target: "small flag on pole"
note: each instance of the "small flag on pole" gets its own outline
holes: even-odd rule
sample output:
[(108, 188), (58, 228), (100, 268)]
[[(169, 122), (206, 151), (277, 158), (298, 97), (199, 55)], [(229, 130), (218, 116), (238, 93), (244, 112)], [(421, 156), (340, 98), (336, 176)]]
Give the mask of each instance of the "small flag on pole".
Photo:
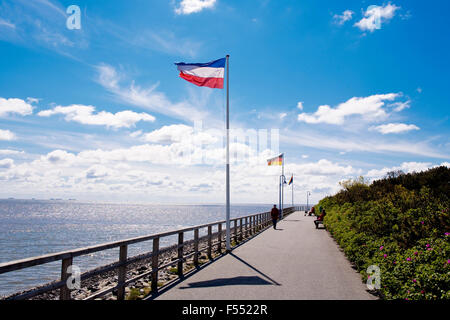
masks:
[(267, 160), (268, 164), (268, 166), (277, 166), (275, 165), (281, 166), (283, 163), (283, 154), (280, 155), (274, 158), (270, 159)]
[(291, 185), (293, 182), (293, 173), (289, 181), (288, 185)]
[(177, 66), (177, 68), (180, 72), (179, 76), (187, 81), (192, 83), (198, 86), (205, 87), (223, 89), (224, 83), (224, 71), (226, 62), (226, 58), (222, 58), (217, 60), (206, 63), (175, 63)]

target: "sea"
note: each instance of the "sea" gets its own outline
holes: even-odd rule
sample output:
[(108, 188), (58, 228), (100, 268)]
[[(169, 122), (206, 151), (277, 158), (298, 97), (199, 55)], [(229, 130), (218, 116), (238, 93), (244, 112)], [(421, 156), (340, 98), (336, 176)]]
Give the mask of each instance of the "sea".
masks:
[[(34, 200), (0, 199), (0, 263), (104, 243), (163, 232), (218, 221), (225, 220), (225, 205), (173, 205), (102, 203), (55, 200)], [(50, 263), (0, 275), (0, 296), (4, 296), (40, 285), (60, 278), (61, 261)], [(118, 260), (119, 250), (116, 248), (75, 258), (73, 263), (83, 272)], [(230, 214), (232, 218), (270, 211), (271, 205), (232, 205)], [(152, 251), (152, 240), (128, 246), (128, 257)], [(168, 246), (177, 242), (176, 236), (161, 238), (160, 246)], [(193, 234), (186, 234), (185, 239), (193, 238)], [(199, 234), (206, 234), (207, 229)]]

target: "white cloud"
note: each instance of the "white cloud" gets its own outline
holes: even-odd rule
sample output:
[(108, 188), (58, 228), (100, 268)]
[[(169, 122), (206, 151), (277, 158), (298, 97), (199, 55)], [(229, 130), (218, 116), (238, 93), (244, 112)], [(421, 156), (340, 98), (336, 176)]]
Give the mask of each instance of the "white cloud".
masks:
[(410, 108), (411, 101), (410, 100), (403, 102), (399, 102), (393, 103), (387, 106), (392, 107), (394, 107), (394, 111), (396, 112), (400, 112), (406, 109)]
[(401, 170), (405, 173), (420, 172), (439, 166), (445, 166), (450, 167), (450, 163), (444, 162), (439, 165), (433, 165), (429, 162), (404, 162), (399, 166), (388, 168), (386, 167), (382, 169), (374, 169), (369, 171), (366, 176), (373, 179), (380, 179), (386, 176), (387, 173), (393, 171), (397, 171)]
[[(180, 155), (180, 141), (168, 145), (149, 144), (120, 149), (102, 150), (87, 150), (77, 153), (72, 153), (62, 150), (55, 150), (32, 161), (15, 165), (10, 160), (1, 162), (5, 169), (0, 171), (1, 184), (8, 186), (8, 191), (19, 195), (25, 192), (38, 196), (78, 197), (80, 196), (92, 199), (111, 199), (112, 194), (116, 200), (144, 199), (151, 201), (159, 201), (171, 197), (190, 202), (195, 201), (220, 202), (224, 193), (223, 147), (205, 150), (204, 157), (216, 161), (211, 165), (205, 165), (200, 162), (183, 163), (184, 159)], [(246, 146), (234, 142), (231, 147), (231, 152), (251, 153), (248, 161), (238, 161), (231, 166), (232, 192), (234, 201), (248, 202), (253, 201), (261, 202), (276, 201), (278, 195), (277, 191), (278, 167), (267, 167), (266, 159), (272, 154), (268, 150), (259, 154), (246, 150)], [(335, 190), (343, 174), (345, 176), (360, 172), (348, 165), (343, 165), (323, 159), (319, 161), (304, 164), (288, 163), (285, 169), (296, 176), (296, 188), (307, 187), (318, 192), (322, 190)], [(5, 194), (3, 189), (0, 194)]]
[(4, 130), (0, 129), (0, 141), (3, 140), (9, 141), (17, 139), (14, 133), (8, 130)]
[(175, 142), (179, 142), (191, 135), (192, 135), (194, 131), (192, 127), (186, 125), (180, 124), (175, 125), (165, 126), (161, 128), (153, 131), (144, 135), (144, 140), (150, 142), (155, 143), (170, 144)]
[(287, 115), (287, 113), (281, 113), (280, 112), (279, 117), (281, 120), (285, 118)]
[(114, 174), (114, 171), (113, 171), (106, 167), (101, 165), (93, 165), (95, 166), (91, 166), (87, 171), (86, 169), (85, 173), (84, 173), (87, 179), (96, 179), (105, 178)]
[(146, 31), (141, 31), (129, 37), (131, 38), (124, 41), (129, 41), (134, 46), (154, 50), (173, 55), (187, 57), (196, 57), (198, 53), (202, 51), (203, 43), (192, 39), (178, 37), (174, 32), (162, 30), (157, 32), (153, 30)]
[(304, 160), (305, 159), (309, 158), (309, 155), (303, 155), (301, 156)]
[(383, 120), (387, 117), (387, 113), (383, 108), (385, 101), (392, 101), (401, 95), (394, 93), (390, 93), (388, 94), (380, 94), (367, 97), (355, 97), (345, 102), (340, 104), (335, 108), (325, 105), (320, 106), (314, 114), (302, 113), (298, 115), (298, 120), (311, 124), (324, 123), (339, 125), (342, 125), (347, 117), (358, 115), (363, 117), (364, 120), (369, 121), (376, 121)]
[(14, 160), (7, 158), (5, 159), (1, 159), (0, 162), (0, 169), (10, 169), (14, 164)]
[(15, 24), (12, 23), (1, 18), (0, 19), (0, 27), (3, 26), (9, 28), (14, 29), (16, 28)]
[(372, 32), (377, 29), (381, 29), (381, 24), (393, 18), (396, 11), (401, 8), (389, 3), (384, 6), (377, 6), (373, 5), (368, 7), (364, 13), (364, 17), (359, 22), (355, 23), (356, 27), (363, 31), (368, 31)]
[(21, 99), (15, 98), (11, 98), (7, 99), (3, 98), (0, 97), (0, 116), (5, 116), (9, 114), (16, 113), (20, 115), (24, 116), (32, 114), (33, 108), (30, 104)]
[(4, 27), (0, 33), (0, 39), (27, 47), (33, 47), (40, 46), (58, 52), (67, 56), (71, 56), (76, 48), (84, 46), (86, 37), (86, 32), (68, 34), (63, 32), (65, 28), (61, 28), (61, 21), (65, 22), (67, 15), (62, 4), (55, 4), (48, 0), (37, 0), (35, 1), (12, 1), (6, 6), (0, 7), (0, 14), (4, 22), (10, 32), (4, 32)]
[(347, 176), (353, 174), (357, 172), (352, 166), (343, 166), (325, 159), (322, 159), (315, 163), (298, 164), (290, 166), (289, 169), (299, 174), (310, 175), (316, 175), (325, 176), (334, 175)]
[(363, 152), (387, 154), (407, 154), (446, 159), (450, 158), (450, 154), (445, 154), (446, 150), (440, 149), (436, 150), (430, 146), (427, 142), (395, 141), (388, 141), (381, 139), (376, 139), (372, 136), (368, 138), (360, 135), (350, 135), (340, 136), (336, 133), (331, 135), (320, 131), (316, 132), (309, 132), (287, 131), (282, 135), (280, 135), (280, 143), (285, 143), (292, 146), (303, 146), (328, 150), (338, 150), (348, 152), (354, 151), (359, 152)]
[(216, 0), (182, 0), (179, 7), (175, 9), (175, 12), (180, 15), (182, 14), (187, 15), (194, 13), (199, 12), (205, 9), (213, 8), (216, 2)]
[(370, 130), (374, 130), (379, 132), (383, 134), (394, 134), (408, 132), (414, 130), (420, 130), (420, 128), (415, 125), (410, 125), (402, 123), (391, 123), (387, 124), (374, 127), (371, 127)]
[(68, 164), (76, 160), (74, 155), (63, 150), (56, 150), (49, 153), (45, 156), (41, 157), (42, 160), (47, 161), (54, 164), (59, 163), (59, 164), (64, 163)]
[(35, 103), (39, 103), (39, 102), (41, 99), (31, 97), (27, 97), (27, 99), (26, 99), (29, 104)]
[(20, 151), (8, 149), (0, 149), (0, 155), (11, 155), (24, 154), (24, 151)]
[(303, 102), (299, 102), (297, 103), (297, 107), (299, 110), (303, 110), (304, 106), (303, 107)]
[(142, 130), (138, 130), (136, 131), (132, 132), (128, 135), (133, 138), (139, 137), (143, 133)]
[(65, 121), (74, 121), (82, 124), (95, 125), (103, 125), (108, 127), (119, 128), (125, 127), (128, 128), (133, 126), (140, 121), (145, 121), (152, 122), (156, 120), (153, 116), (146, 113), (137, 113), (129, 110), (118, 112), (114, 114), (109, 112), (103, 111), (95, 113), (95, 106), (75, 105), (69, 106), (58, 106), (52, 109), (40, 111), (37, 116), (48, 117), (57, 114), (65, 115)]
[(352, 19), (354, 12), (350, 10), (345, 10), (341, 15), (335, 14), (333, 18), (334, 18), (335, 23), (339, 25), (343, 25), (346, 22)]
[(117, 96), (123, 102), (180, 119), (192, 121), (206, 118), (207, 112), (199, 110), (198, 106), (205, 102), (206, 97), (202, 97), (199, 101), (195, 101), (195, 104), (184, 101), (177, 103), (173, 103), (167, 98), (165, 94), (156, 90), (158, 85), (158, 83), (148, 88), (142, 88), (134, 84), (134, 80), (129, 87), (123, 87), (119, 84), (123, 77), (117, 73), (116, 69), (108, 65), (102, 64), (96, 67), (99, 74), (97, 81), (105, 88)]

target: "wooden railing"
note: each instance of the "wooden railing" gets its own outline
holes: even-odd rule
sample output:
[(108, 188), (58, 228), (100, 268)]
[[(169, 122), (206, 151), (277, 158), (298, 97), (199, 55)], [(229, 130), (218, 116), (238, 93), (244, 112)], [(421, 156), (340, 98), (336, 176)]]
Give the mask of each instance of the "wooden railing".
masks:
[(303, 205), (301, 206), (296, 206), (291, 208), (294, 208), (295, 211), (309, 211), (313, 205), (307, 205), (309, 206)]
[[(223, 238), (226, 230), (221, 228), (225, 221), (219, 221), (211, 223), (156, 234), (138, 237), (55, 253), (8, 262), (0, 264), (0, 274), (11, 272), (57, 261), (61, 261), (61, 280), (14, 296), (8, 299), (21, 300), (30, 298), (58, 289), (60, 290), (60, 300), (71, 300), (71, 290), (67, 285), (70, 274), (68, 268), (73, 265), (74, 258), (114, 248), (119, 248), (119, 261), (115, 263), (81, 274), (80, 281), (117, 269), (118, 280), (116, 285), (98, 291), (84, 299), (88, 300), (97, 298), (117, 290), (117, 299), (122, 301), (125, 297), (125, 289), (129, 284), (147, 276), (151, 276), (151, 292), (158, 292), (158, 271), (176, 264), (178, 277), (183, 277), (183, 263), (192, 256), (194, 266), (198, 268), (200, 252), (207, 251), (208, 259), (213, 260), (213, 247), (217, 249), (218, 255), (222, 253)], [(271, 225), (270, 211), (237, 218), (230, 219), (230, 237), (235, 244), (264, 230)], [(177, 258), (161, 266), (159, 257), (162, 253), (173, 250), (173, 246), (160, 249), (160, 239), (178, 234), (177, 253)], [(151, 257), (151, 270), (128, 279), (126, 277), (127, 265)], [(153, 240), (153, 248), (151, 252), (131, 258), (127, 257), (128, 246), (133, 244)], [(201, 239), (206, 238), (207, 244), (204, 249), (199, 249), (200, 237), (200, 230), (207, 227), (207, 235)], [(194, 240), (184, 241), (184, 233), (194, 231)], [(283, 209), (283, 218), (294, 212), (296, 208), (292, 207)], [(188, 244), (193, 244), (193, 252), (184, 255), (184, 247)], [(213, 234), (213, 226), (217, 226), (217, 232)]]

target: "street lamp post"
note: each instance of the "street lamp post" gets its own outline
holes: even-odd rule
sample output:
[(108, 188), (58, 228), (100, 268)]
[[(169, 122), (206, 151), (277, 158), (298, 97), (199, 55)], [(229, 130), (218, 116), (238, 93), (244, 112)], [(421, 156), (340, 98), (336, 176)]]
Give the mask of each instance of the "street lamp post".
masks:
[(311, 195), (310, 191), (307, 191), (307, 209), (309, 212), (309, 196)]

